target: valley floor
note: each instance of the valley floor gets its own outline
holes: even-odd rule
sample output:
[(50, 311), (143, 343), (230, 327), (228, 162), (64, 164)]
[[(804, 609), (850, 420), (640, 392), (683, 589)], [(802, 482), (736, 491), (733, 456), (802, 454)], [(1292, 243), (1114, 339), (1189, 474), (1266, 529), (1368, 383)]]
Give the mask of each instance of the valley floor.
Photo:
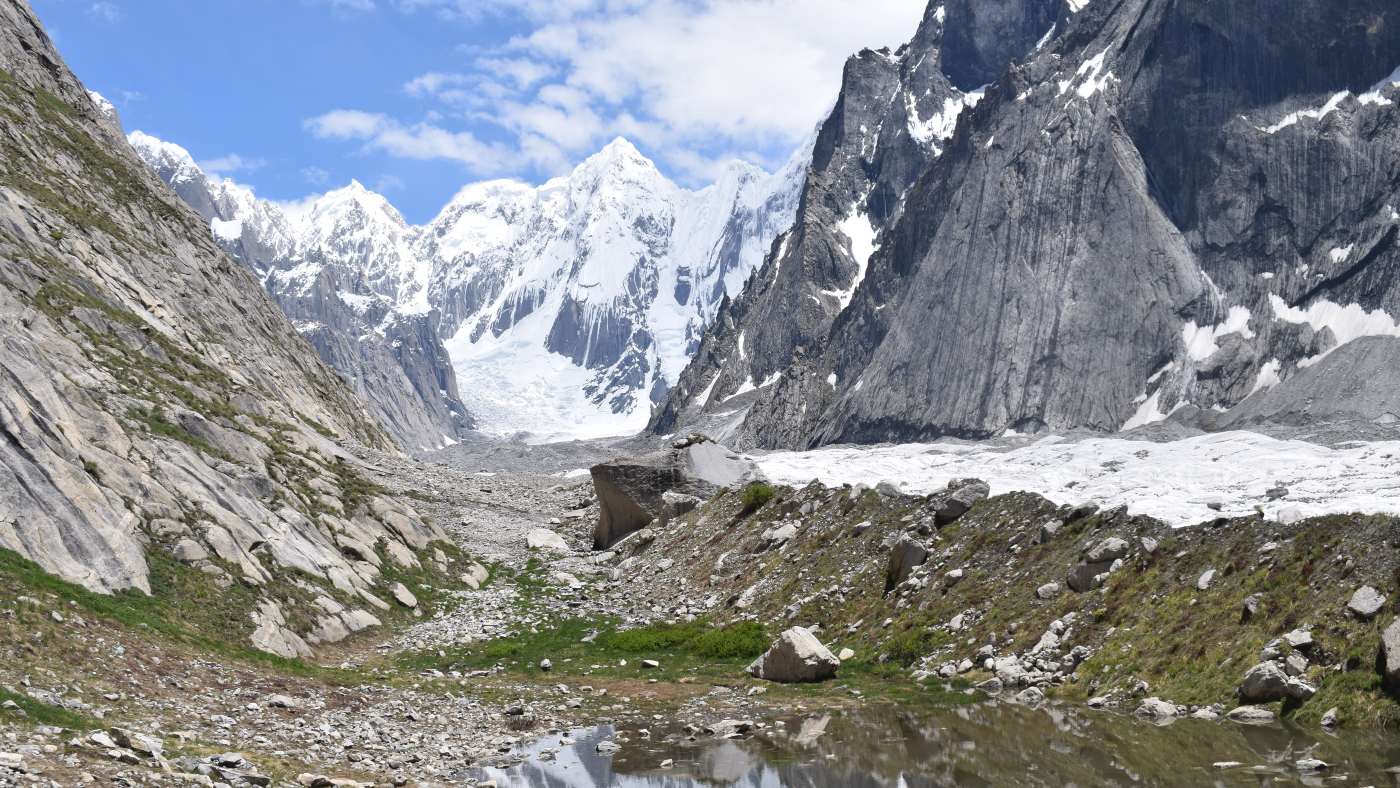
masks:
[[(1400, 709), (1374, 672), (1380, 630), (1394, 618), (1400, 520), (1323, 512), (1387, 509), (1400, 495), (1387, 471), (1400, 444), (1318, 446), (1234, 432), (1173, 442), (1041, 441), (1009, 446), (907, 446), (770, 454), (755, 459), (779, 485), (758, 507), (729, 492), (599, 554), (589, 550), (598, 510), (584, 467), (622, 449), (600, 442), (534, 448), (491, 442), (455, 447), (423, 461), (377, 455), (368, 467), (375, 481), (445, 528), (459, 550), (490, 568), (483, 588), (439, 587), (424, 577), (406, 579), (425, 610), (297, 661), (268, 658), (199, 624), (212, 600), (167, 591), (186, 582), (178, 572), (153, 572), (157, 602), (92, 595), (44, 575), (10, 553), (0, 559), (0, 783), (193, 785), (470, 784), (490, 778), (513, 784), (662, 784), (662, 760), (691, 758), (685, 773), (718, 779), (726, 773), (714, 750), (677, 750), (678, 742), (735, 742), (741, 767), (731, 780), (765, 774), (755, 741), (802, 765), (770, 779), (846, 785), (828, 758), (892, 781), (905, 770), (932, 769), (952, 784), (974, 774), (991, 783), (1029, 762), (1044, 766), (1034, 784), (1090, 783), (1138, 774), (1144, 784), (1170, 785), (1181, 764), (1222, 785), (1306, 774), (1309, 760), (1333, 760), (1332, 773), (1375, 779), (1400, 762), (1400, 751), (1365, 731), (1400, 722)], [(805, 686), (773, 685), (746, 676), (744, 667), (782, 628), (816, 624), (823, 643), (854, 652), (835, 681)], [(1316, 696), (1257, 705), (1274, 722), (1257, 732), (1215, 719), (1233, 707), (1241, 675), (1271, 647), (1295, 662)], [(1063, 587), (1088, 545), (1123, 538), (1123, 559), (1080, 594)], [(969, 476), (987, 478), (993, 495), (950, 524), (940, 519), (947, 482)], [(1349, 596), (1364, 584), (1386, 595), (1382, 614), (1361, 621), (1345, 612)], [(891, 548), (905, 539), (927, 545), (928, 560), (891, 580)], [(1012, 729), (1039, 745), (1015, 746), (1000, 765), (977, 753)], [(880, 756), (815, 744), (827, 725)], [(603, 778), (593, 751), (610, 741), (624, 747)], [(1128, 715), (1135, 711), (1166, 720), (1190, 714), (1165, 734)], [(919, 754), (942, 736), (960, 736), (965, 745)], [(1331, 710), (1342, 736), (1327, 739), (1318, 722)], [(1275, 643), (1297, 629), (1314, 638), (1306, 647)], [(837, 487), (889, 479), (905, 488)], [(1240, 611), (1252, 595), (1257, 613), (1242, 623)], [(1002, 689), (1000, 703), (970, 688)], [(1285, 504), (1299, 506), (1299, 518), (1279, 518)]]

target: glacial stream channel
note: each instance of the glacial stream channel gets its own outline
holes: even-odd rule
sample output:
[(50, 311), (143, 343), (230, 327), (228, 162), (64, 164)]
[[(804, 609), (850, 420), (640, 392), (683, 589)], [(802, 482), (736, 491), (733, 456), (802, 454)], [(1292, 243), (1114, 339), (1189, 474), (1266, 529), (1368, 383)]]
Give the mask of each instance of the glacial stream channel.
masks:
[[(1186, 719), (1162, 727), (1121, 714), (1052, 707), (1034, 709), (989, 702), (943, 710), (911, 712), (885, 707), (792, 717), (738, 739), (718, 739), (655, 727), (645, 739), (633, 728), (598, 727), (542, 736), (523, 749), (527, 760), (511, 768), (478, 770), (470, 776), (495, 780), (499, 786), (546, 786), (550, 788), (682, 788), (702, 786), (837, 788), (945, 786), (1375, 786), (1400, 787), (1400, 737), (1392, 732), (1344, 732), (1334, 735), (1287, 725), (1254, 726)], [(599, 743), (617, 741), (622, 749), (610, 755), (598, 753)], [(1324, 770), (1307, 760), (1326, 762)]]

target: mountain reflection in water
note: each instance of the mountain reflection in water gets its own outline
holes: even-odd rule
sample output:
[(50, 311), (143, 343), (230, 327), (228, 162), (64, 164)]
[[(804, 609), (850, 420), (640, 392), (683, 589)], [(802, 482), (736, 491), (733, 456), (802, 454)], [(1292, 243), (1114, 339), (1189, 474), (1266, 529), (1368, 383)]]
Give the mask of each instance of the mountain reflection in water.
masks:
[[(526, 747), (527, 761), (511, 768), (479, 770), (472, 776), (495, 779), (499, 785), (562, 788), (688, 788), (695, 786), (838, 788), (952, 786), (1254, 786), (1334, 784), (1400, 786), (1400, 737), (1350, 732), (1337, 735), (1291, 726), (1251, 726), (1186, 719), (1161, 727), (1123, 715), (1053, 707), (1034, 709), (990, 702), (971, 706), (919, 712), (883, 707), (791, 718), (742, 739), (688, 738), (683, 732), (652, 729), (652, 739), (641, 739), (633, 728), (600, 727), (541, 737)], [(1306, 757), (1329, 763), (1326, 773), (1302, 773), (1295, 764)], [(623, 748), (611, 756), (596, 752), (598, 743), (617, 739)]]

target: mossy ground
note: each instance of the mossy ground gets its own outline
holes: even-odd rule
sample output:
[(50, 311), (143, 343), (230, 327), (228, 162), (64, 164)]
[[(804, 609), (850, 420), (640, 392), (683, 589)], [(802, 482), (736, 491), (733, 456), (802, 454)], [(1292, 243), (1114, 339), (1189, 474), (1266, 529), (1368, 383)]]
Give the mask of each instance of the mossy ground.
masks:
[[(778, 629), (790, 623), (820, 623), (831, 648), (849, 647), (898, 682), (920, 661), (933, 666), (970, 657), (981, 644), (996, 643), (998, 654), (1021, 653), (1032, 647), (1053, 621), (1073, 611), (1079, 617), (1073, 644), (1089, 645), (1095, 653), (1056, 694), (1077, 701), (1146, 681), (1151, 693), (1178, 703), (1235, 705), (1234, 690), (1265, 644), (1299, 626), (1309, 627), (1318, 643), (1307, 678), (1321, 689), (1308, 703), (1277, 710), (1302, 723), (1315, 724), (1327, 709), (1337, 707), (1344, 726), (1400, 726), (1400, 702), (1381, 691), (1374, 670), (1380, 629), (1394, 618), (1399, 556), (1379, 547), (1400, 544), (1400, 519), (1338, 515), (1285, 526), (1250, 517), (1173, 530), (1149, 519), (1109, 511), (1067, 522), (1049, 540), (1038, 539), (1041, 524), (1067, 514), (1038, 495), (1018, 493), (987, 500), (937, 534), (928, 587), (911, 595), (883, 594), (886, 559), (893, 536), (932, 520), (924, 499), (812, 487), (782, 490), (753, 512), (737, 493), (721, 495), (684, 519), (665, 526), (643, 556), (712, 557), (708, 560), (678, 560), (676, 569), (655, 581), (662, 584), (684, 582), (694, 595), (713, 594), (732, 602), (747, 590), (750, 598), (745, 608), (729, 607), (715, 616), (716, 623), (754, 618)], [(1158, 541), (1151, 555), (1139, 548), (1103, 587), (1081, 595), (1067, 590), (1045, 601), (1037, 597), (1036, 588), (1053, 581), (1065, 586), (1066, 574), (1089, 544), (1109, 536)], [(1374, 622), (1361, 622), (1345, 612), (1346, 599), (1363, 583), (1379, 588), (1392, 602)], [(796, 537), (780, 549), (766, 548), (761, 534), (783, 519), (800, 524)], [(1260, 613), (1247, 623), (1241, 616), (1244, 597), (1258, 593), (1264, 601)], [(1206, 569), (1215, 569), (1215, 581), (1204, 592), (1195, 585)], [(962, 613), (965, 627), (955, 632), (948, 623)], [(978, 668), (964, 677), (974, 682), (989, 676)]]

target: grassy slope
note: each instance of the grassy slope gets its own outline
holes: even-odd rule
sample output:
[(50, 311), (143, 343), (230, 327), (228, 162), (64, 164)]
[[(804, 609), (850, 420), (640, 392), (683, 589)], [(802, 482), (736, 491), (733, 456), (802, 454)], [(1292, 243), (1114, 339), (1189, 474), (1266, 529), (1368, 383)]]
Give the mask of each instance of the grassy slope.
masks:
[[(1400, 558), (1388, 546), (1400, 543), (1400, 519), (1335, 515), (1287, 526), (1250, 518), (1174, 530), (1149, 519), (1108, 512), (1067, 524), (1046, 544), (1036, 544), (1040, 524), (1065, 513), (1038, 495), (1011, 494), (983, 502), (958, 522), (941, 530), (932, 563), (934, 582), (905, 601), (883, 595), (887, 542), (902, 530), (928, 519), (924, 500), (813, 487), (780, 491), (774, 500), (748, 516), (739, 493), (720, 496), (680, 522), (658, 528), (658, 539), (641, 554), (645, 559), (675, 558), (675, 568), (654, 575), (658, 587), (684, 581), (695, 598), (713, 594), (732, 602), (747, 589), (752, 603), (744, 610), (728, 606), (716, 621), (756, 619), (774, 630), (796, 623), (820, 623), (830, 647), (851, 646), (859, 656), (849, 670), (872, 664), (887, 672), (929, 656), (932, 665), (969, 657), (983, 643), (996, 641), (1000, 655), (1029, 649), (1054, 620), (1071, 611), (1080, 615), (1077, 637), (1067, 645), (1088, 644), (1096, 651), (1059, 694), (1075, 700), (1148, 681), (1151, 693), (1183, 704), (1234, 704), (1233, 692), (1265, 643), (1296, 627), (1309, 626), (1320, 647), (1307, 677), (1321, 689), (1309, 703), (1280, 711), (1303, 722), (1315, 723), (1328, 708), (1338, 706), (1344, 724), (1363, 726), (1400, 724), (1400, 704), (1380, 691), (1374, 668), (1380, 629), (1395, 616), (1393, 603), (1372, 623), (1359, 622), (1343, 610), (1355, 588), (1368, 583), (1395, 600)], [(1061, 583), (1085, 546), (1111, 535), (1133, 540), (1146, 535), (1161, 542), (1153, 556), (1137, 551), (1101, 590), (1040, 600), (1034, 590), (1049, 581)], [(784, 549), (762, 551), (762, 532), (786, 515), (803, 525)], [(1242, 600), (1253, 593), (1263, 594), (1262, 610), (1251, 622), (1241, 622)], [(1216, 570), (1215, 583), (1206, 591), (1196, 590), (1196, 579), (1210, 567)], [(953, 633), (946, 624), (963, 613), (966, 629)], [(956, 584), (943, 579), (955, 567), (965, 574)], [(872, 525), (858, 536), (852, 526), (866, 520)], [(809, 501), (817, 510), (802, 516), (799, 509)]]

